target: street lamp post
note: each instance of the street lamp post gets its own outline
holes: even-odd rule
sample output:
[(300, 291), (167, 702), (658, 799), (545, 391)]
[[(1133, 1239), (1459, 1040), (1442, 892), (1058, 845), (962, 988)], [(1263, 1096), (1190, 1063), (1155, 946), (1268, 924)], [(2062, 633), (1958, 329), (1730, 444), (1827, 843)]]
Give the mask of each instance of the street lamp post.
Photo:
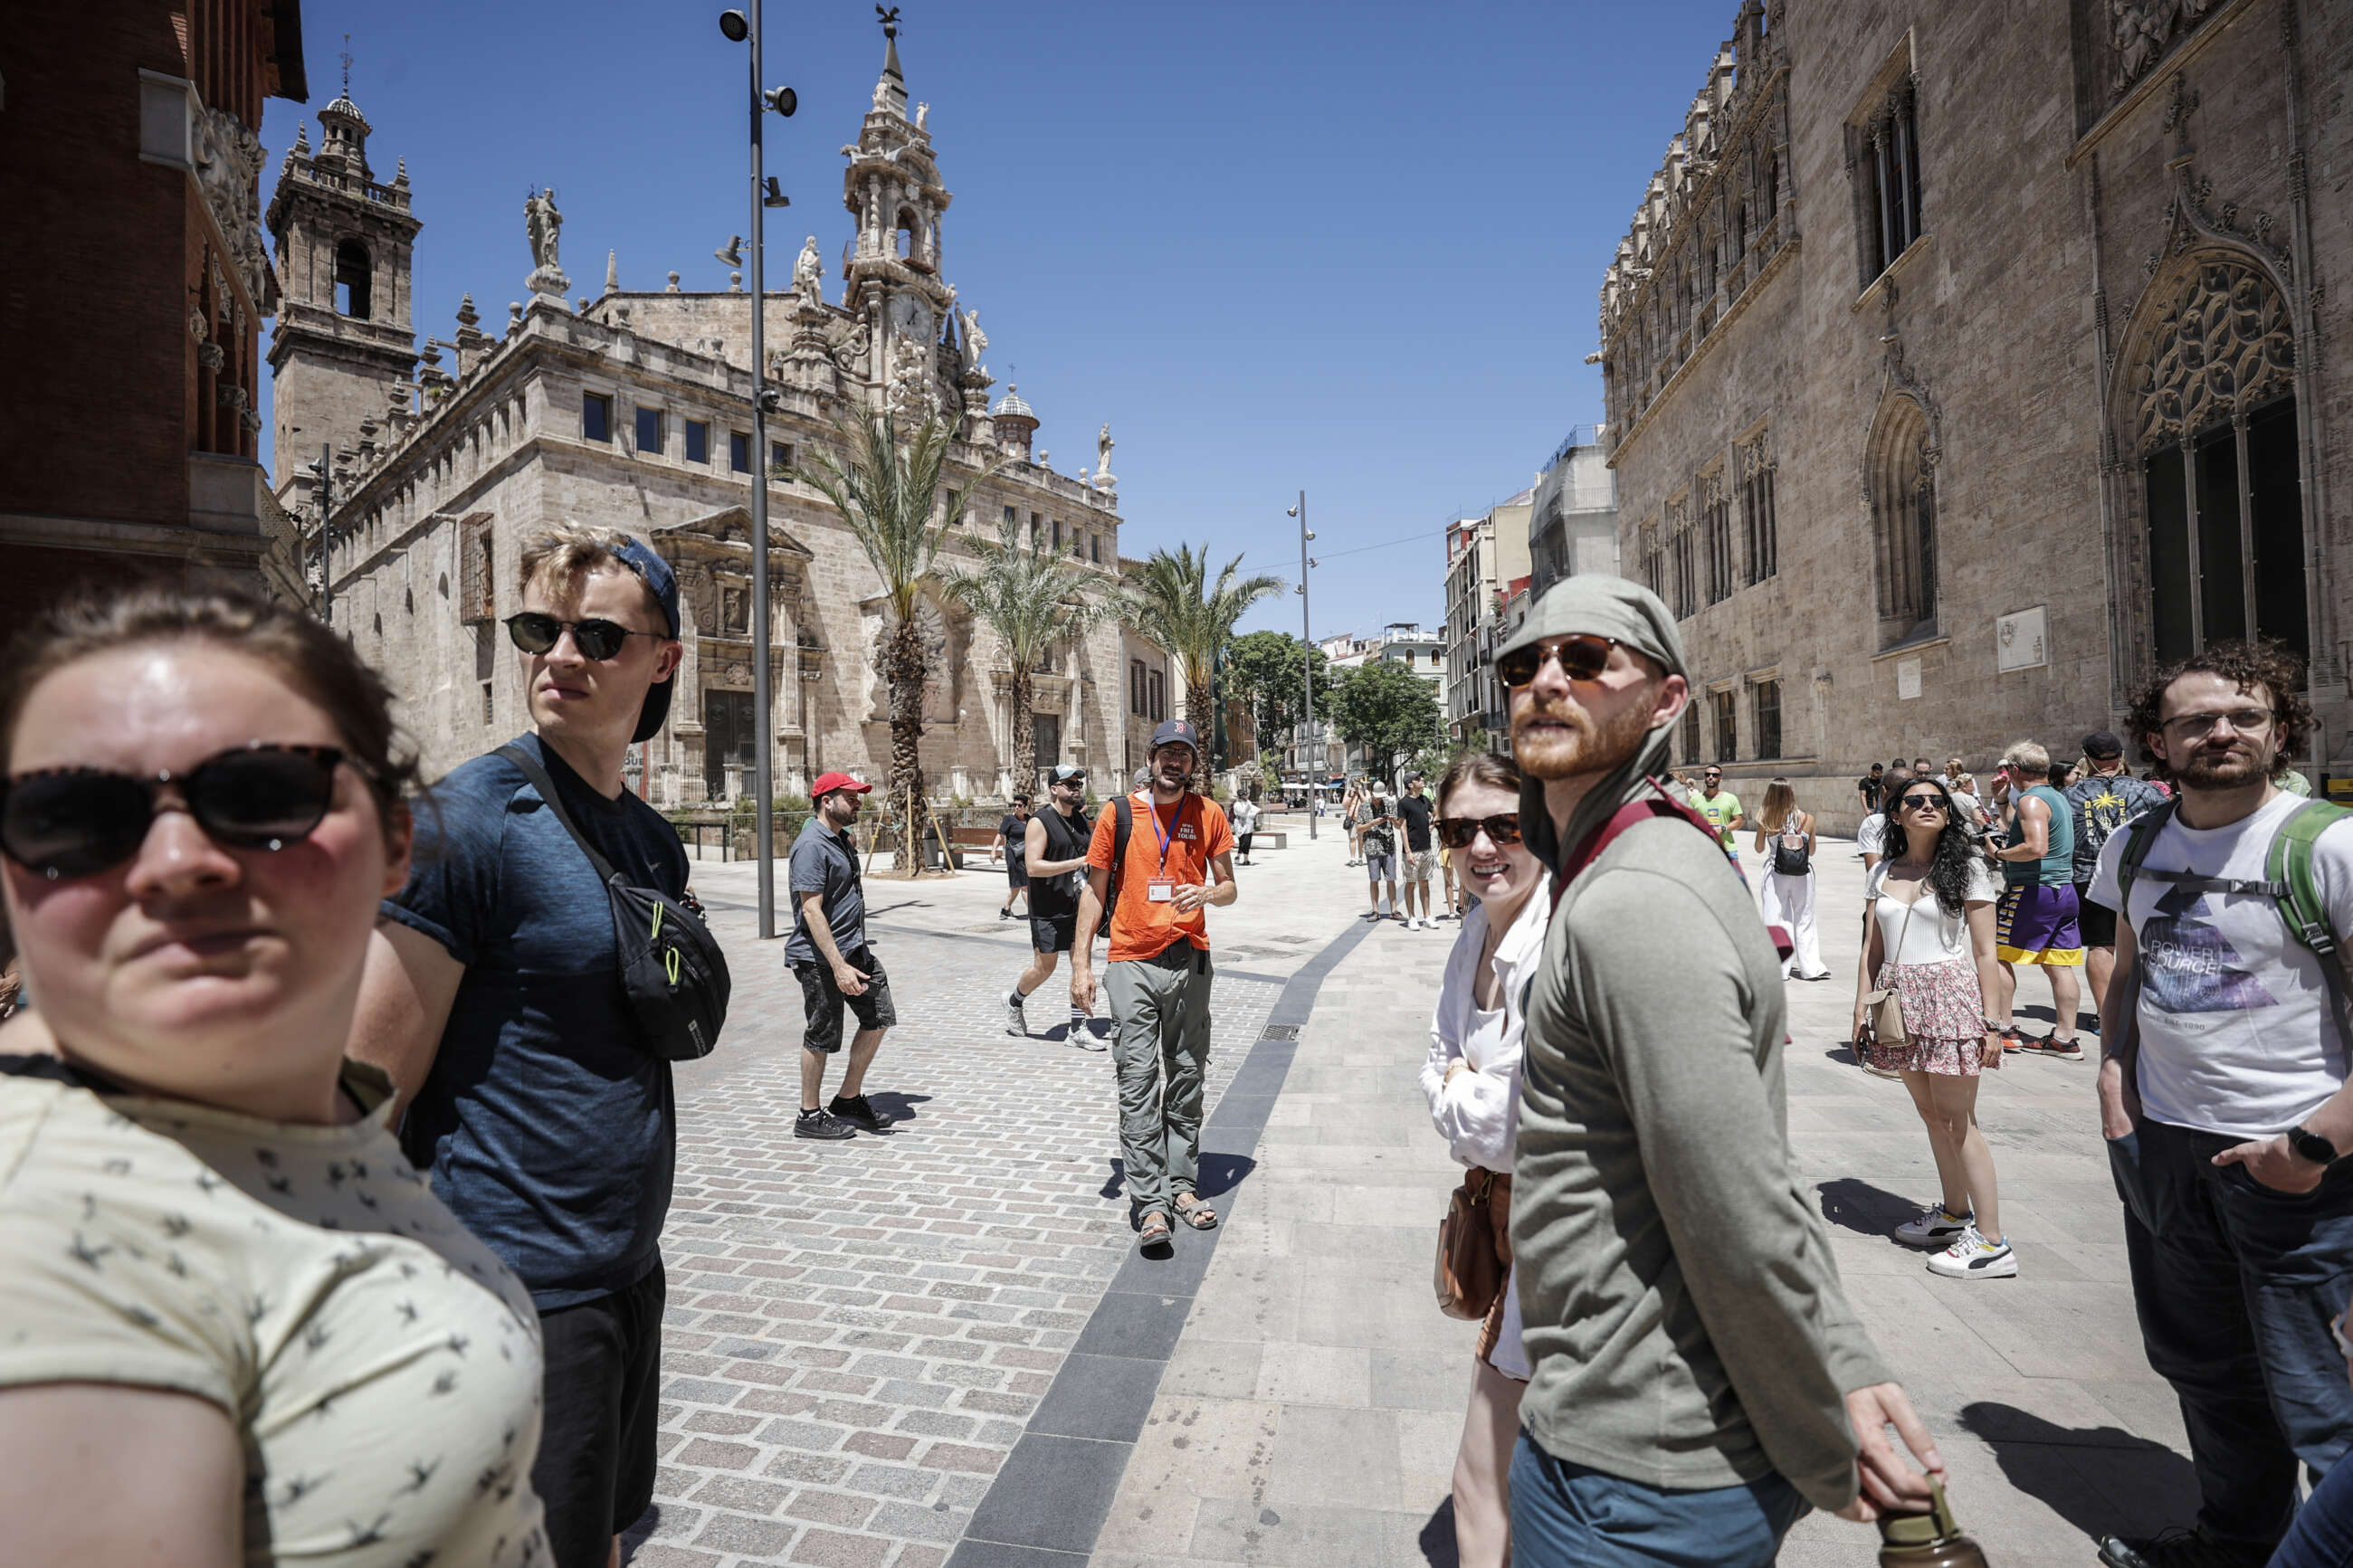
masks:
[(754, 641), (754, 815), (758, 935), (765, 940), (776, 935), (774, 867), (773, 695), (767, 498), (768, 479), (765, 416), (780, 401), (765, 381), (764, 242), (765, 207), (789, 205), (781, 194), (770, 195), (764, 177), (764, 116), (770, 109), (789, 118), (797, 103), (793, 89), (764, 88), (763, 0), (753, 0), (749, 16), (733, 9), (722, 14), (721, 30), (731, 41), (750, 43), (750, 210), (751, 354), (753, 372), (751, 525)]
[(1317, 838), (1317, 785), (1314, 759), (1314, 744), (1313, 641), (1309, 611), (1308, 570), (1316, 563), (1307, 554), (1307, 544), (1316, 537), (1306, 524), (1306, 508), (1303, 488), (1296, 505), (1286, 511), (1299, 521), (1302, 570), (1297, 591), (1302, 599), (1303, 628), (1303, 771), (1307, 773), (1310, 840)]

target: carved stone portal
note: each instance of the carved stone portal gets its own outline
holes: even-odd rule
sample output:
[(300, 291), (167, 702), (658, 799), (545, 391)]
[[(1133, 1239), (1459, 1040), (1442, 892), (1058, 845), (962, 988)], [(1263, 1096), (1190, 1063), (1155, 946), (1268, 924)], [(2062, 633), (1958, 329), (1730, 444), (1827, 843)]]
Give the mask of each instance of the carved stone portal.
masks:
[(2143, 455), (2214, 424), (2223, 423), (2293, 389), (2294, 334), (2283, 300), (2259, 269), (2222, 259), (2200, 263), (2180, 279), (2153, 336), (2150, 351), (2136, 370), (2136, 448)]

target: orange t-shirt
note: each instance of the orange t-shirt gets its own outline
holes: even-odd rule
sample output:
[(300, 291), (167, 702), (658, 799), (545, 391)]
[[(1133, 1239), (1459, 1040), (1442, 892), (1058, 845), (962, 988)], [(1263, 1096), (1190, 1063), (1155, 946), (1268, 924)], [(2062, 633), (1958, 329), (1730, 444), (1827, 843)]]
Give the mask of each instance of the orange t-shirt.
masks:
[[(1200, 950), (1208, 948), (1204, 909), (1179, 915), (1173, 901), (1151, 901), (1147, 893), (1150, 882), (1164, 876), (1178, 886), (1209, 884), (1208, 868), (1215, 859), (1232, 851), (1233, 838), (1224, 811), (1207, 797), (1187, 792), (1170, 810), (1156, 810), (1147, 791), (1131, 796), (1132, 827), (1110, 929), (1110, 962), (1155, 957), (1181, 937)], [(1114, 858), (1115, 806), (1107, 803), (1098, 815), (1089, 848), (1088, 866), (1108, 871)], [(1165, 858), (1161, 839), (1167, 835)]]

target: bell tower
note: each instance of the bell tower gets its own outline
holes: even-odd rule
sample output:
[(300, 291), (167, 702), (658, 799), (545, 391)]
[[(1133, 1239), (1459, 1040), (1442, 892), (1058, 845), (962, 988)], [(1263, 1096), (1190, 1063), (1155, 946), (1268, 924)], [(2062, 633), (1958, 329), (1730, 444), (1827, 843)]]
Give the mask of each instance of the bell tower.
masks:
[(266, 215), (284, 294), (268, 353), (274, 385), (273, 479), (280, 502), (300, 513), (311, 502), (317, 482), (309, 467), (326, 444), (341, 458), (380, 427), (407, 420), (416, 353), (411, 317), (411, 250), (421, 223), (411, 215), (409, 177), (403, 160), (389, 185), (374, 180), (365, 146), (372, 129), (348, 94), (349, 55), (343, 94), (319, 112), (322, 143), (314, 153), (304, 124), (286, 156)]
[(918, 105), (913, 121), (908, 118), (909, 100), (896, 45), (897, 10), (882, 12), (886, 58), (857, 143), (841, 150), (849, 160), (844, 181), (844, 205), (858, 221), (857, 236), (844, 267), (845, 305), (867, 325), (870, 360), (865, 375), (877, 399), (892, 397), (894, 386), (913, 384), (919, 367), (935, 381), (944, 324), (955, 295), (941, 279), (941, 217), (953, 197), (941, 184), (925, 121), (929, 106)]

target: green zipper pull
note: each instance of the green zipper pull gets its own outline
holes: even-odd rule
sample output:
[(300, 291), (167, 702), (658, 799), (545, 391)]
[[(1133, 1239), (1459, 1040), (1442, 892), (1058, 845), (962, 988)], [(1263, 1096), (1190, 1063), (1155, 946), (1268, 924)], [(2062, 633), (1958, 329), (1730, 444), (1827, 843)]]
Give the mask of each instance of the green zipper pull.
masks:
[(673, 988), (679, 984), (681, 970), (681, 953), (675, 946), (665, 952), (665, 966), (669, 983)]

